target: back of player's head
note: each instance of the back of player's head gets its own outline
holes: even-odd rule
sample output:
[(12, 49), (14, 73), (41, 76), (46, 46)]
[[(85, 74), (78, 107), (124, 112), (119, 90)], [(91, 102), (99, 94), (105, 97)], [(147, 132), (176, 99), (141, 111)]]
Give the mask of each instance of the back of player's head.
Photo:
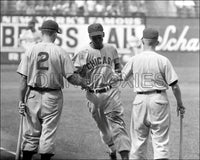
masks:
[(48, 20), (44, 21), (41, 27), (38, 28), (44, 33), (47, 33), (45, 32), (50, 33), (61, 33), (61, 30), (56, 22), (52, 20)]
[(42, 34), (45, 35), (43, 34), (50, 36), (52, 36), (57, 33), (55, 31), (47, 30), (41, 30)]
[(94, 23), (88, 26), (88, 30), (89, 36), (92, 36), (90, 37), (95, 36), (101, 35), (104, 36), (103, 26), (99, 23)]
[(143, 43), (147, 44), (145, 45), (153, 46), (158, 44), (158, 40), (159, 34), (157, 30), (153, 28), (147, 28), (143, 30), (143, 35), (142, 40), (143, 38)]

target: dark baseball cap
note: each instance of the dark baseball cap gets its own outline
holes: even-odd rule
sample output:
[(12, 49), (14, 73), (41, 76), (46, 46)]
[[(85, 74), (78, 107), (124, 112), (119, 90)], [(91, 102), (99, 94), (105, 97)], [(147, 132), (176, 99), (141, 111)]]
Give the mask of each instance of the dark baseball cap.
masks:
[(152, 28), (147, 28), (143, 30), (143, 38), (148, 39), (158, 39), (159, 34), (157, 30)]
[(44, 21), (41, 27), (38, 28), (41, 30), (47, 30), (56, 31), (57, 33), (61, 33), (61, 30), (56, 22), (52, 20), (48, 20)]
[(93, 36), (102, 35), (103, 37), (104, 33), (103, 30), (103, 26), (99, 23), (96, 23), (92, 24), (88, 26), (88, 30), (89, 36)]

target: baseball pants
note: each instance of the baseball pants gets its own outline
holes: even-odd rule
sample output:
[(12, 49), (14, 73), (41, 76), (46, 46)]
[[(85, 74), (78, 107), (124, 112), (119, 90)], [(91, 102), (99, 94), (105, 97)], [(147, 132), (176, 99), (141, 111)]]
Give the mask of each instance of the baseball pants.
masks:
[(23, 130), (23, 135), (22, 150), (26, 151), (30, 151), (37, 152), (41, 154), (54, 154), (54, 147), (56, 132), (61, 114), (63, 105), (63, 95), (61, 90), (56, 91), (42, 92), (31, 90), (27, 100), (26, 116), (24, 117)]
[(169, 157), (169, 138), (170, 116), (170, 110), (169, 103), (166, 92), (161, 92), (163, 93), (141, 94), (137, 94), (133, 103), (132, 113), (131, 120), (131, 125), (130, 129), (131, 133), (131, 144), (130, 159), (147, 159), (146, 155), (147, 151), (147, 144), (149, 133), (150, 133), (152, 139), (152, 143), (154, 152), (154, 159), (160, 159), (164, 158), (168, 159)]
[(87, 97), (89, 101), (88, 106), (93, 118), (95, 121), (100, 131), (100, 134), (102, 138), (102, 140), (111, 150), (112, 151), (117, 150), (118, 152), (123, 151), (125, 150), (130, 151), (130, 140), (127, 133), (123, 119), (123, 108), (120, 99), (120, 94), (119, 90), (115, 89), (111, 89), (110, 91), (104, 93), (98, 94), (94, 94), (87, 92)]

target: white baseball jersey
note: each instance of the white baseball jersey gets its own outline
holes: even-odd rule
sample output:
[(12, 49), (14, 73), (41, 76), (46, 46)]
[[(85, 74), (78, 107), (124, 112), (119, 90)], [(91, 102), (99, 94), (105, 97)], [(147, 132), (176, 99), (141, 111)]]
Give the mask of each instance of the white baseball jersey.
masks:
[(129, 62), (125, 65), (122, 71), (122, 75), (124, 80), (126, 80), (131, 76), (133, 76), (134, 91), (137, 92), (155, 90), (164, 90), (168, 89), (168, 85), (169, 85), (179, 79), (174, 69), (169, 60), (165, 57), (155, 52), (151, 51), (144, 51), (139, 54), (135, 56), (133, 56)]
[(82, 67), (85, 72), (85, 78), (87, 78), (89, 85), (92, 88), (96, 88), (105, 86), (109, 81), (113, 75), (114, 73), (114, 60), (118, 58), (118, 53), (116, 49), (112, 45), (108, 44), (104, 44), (104, 46), (101, 50), (92, 48), (90, 45), (89, 45), (84, 48), (73, 57), (74, 65), (76, 68)]
[[(125, 66), (122, 71), (123, 80), (127, 80), (131, 76), (133, 76), (134, 92), (146, 92), (146, 94), (137, 94), (134, 100), (133, 104), (130, 129), (131, 131), (131, 142), (132, 140), (130, 155), (130, 159), (147, 159), (146, 153), (147, 145), (147, 141), (149, 134), (151, 135), (154, 153), (154, 159), (160, 159), (169, 158), (169, 137), (170, 119), (170, 115), (169, 102), (165, 91), (169, 85), (178, 80), (177, 74), (175, 72), (173, 67), (170, 62), (167, 58), (152, 51), (144, 51), (139, 54), (132, 57), (132, 58)], [(153, 92), (148, 94), (147, 90), (148, 91), (153, 90), (165, 90), (160, 93)]]
[(30, 86), (34, 87), (49, 88), (56, 89), (63, 88), (64, 86), (63, 77), (67, 78), (71, 75), (72, 75), (75, 69), (71, 60), (69, 56), (66, 52), (66, 51), (61, 48), (53, 43), (48, 43), (42, 42), (33, 46), (28, 50), (26, 52), (23, 57), (19, 66), (17, 72), (23, 75), (27, 76), (27, 84)]

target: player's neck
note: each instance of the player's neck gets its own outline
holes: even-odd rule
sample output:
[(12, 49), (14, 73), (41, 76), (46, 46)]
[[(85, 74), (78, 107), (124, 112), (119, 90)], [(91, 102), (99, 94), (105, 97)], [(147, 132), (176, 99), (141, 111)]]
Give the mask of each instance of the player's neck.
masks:
[(89, 47), (92, 47), (94, 49), (98, 49), (98, 50), (102, 49), (104, 45), (102, 44), (103, 45), (96, 47), (91, 41), (89, 45), (91, 46)]
[(155, 51), (155, 47), (151, 46), (148, 46), (144, 45), (143, 50), (146, 51)]
[(54, 43), (54, 42), (50, 37), (44, 36), (43, 37), (43, 42), (50, 43)]

